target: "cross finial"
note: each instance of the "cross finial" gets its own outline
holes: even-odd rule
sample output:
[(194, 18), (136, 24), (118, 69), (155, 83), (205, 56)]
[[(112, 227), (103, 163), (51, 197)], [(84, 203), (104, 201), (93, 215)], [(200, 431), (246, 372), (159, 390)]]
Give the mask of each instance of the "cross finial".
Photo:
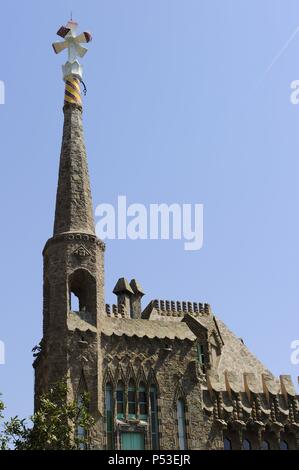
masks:
[(64, 66), (63, 64), (63, 75), (64, 81), (71, 77), (75, 77), (82, 81), (82, 66), (78, 63), (77, 57), (82, 57), (86, 54), (87, 50), (85, 47), (81, 46), (82, 43), (87, 43), (91, 41), (92, 37), (90, 33), (86, 32), (76, 35), (78, 24), (72, 20), (72, 14), (71, 19), (66, 26), (63, 26), (58, 30), (57, 35), (63, 38), (65, 41), (56, 42), (52, 44), (53, 47), (56, 54), (58, 54), (64, 50), (64, 49), (68, 49), (68, 60)]

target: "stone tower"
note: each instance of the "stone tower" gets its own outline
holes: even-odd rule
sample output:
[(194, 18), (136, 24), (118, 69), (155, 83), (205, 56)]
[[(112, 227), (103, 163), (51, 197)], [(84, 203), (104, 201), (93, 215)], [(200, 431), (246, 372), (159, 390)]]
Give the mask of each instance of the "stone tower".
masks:
[[(104, 245), (95, 235), (92, 201), (82, 121), (82, 106), (80, 86), (82, 67), (78, 73), (78, 63), (75, 61), (64, 66), (68, 73), (65, 75), (64, 120), (53, 236), (47, 242), (43, 251), (44, 265), (43, 286), (43, 338), (41, 344), (41, 351), (35, 363), (35, 387), (36, 407), (41, 393), (63, 377), (68, 376), (70, 390), (74, 391), (87, 386), (91, 393), (91, 405), (93, 409), (98, 409), (98, 357), (100, 343), (96, 333), (98, 328), (100, 315), (104, 310)], [(86, 328), (73, 330), (72, 319), (75, 315), (80, 324), (80, 319), (94, 331), (91, 336), (85, 333)], [(76, 24), (70, 22), (66, 28), (70, 30), (66, 35), (74, 36)]]
[[(68, 48), (69, 60), (63, 67), (65, 85), (64, 122), (53, 237), (48, 240), (43, 252), (44, 264), (43, 338), (35, 362), (35, 402), (37, 408), (40, 395), (58, 380), (67, 377), (69, 388), (69, 399), (77, 399), (85, 389), (90, 394), (91, 411), (96, 423), (92, 432), (90, 446), (95, 449), (159, 449), (163, 450), (244, 449), (299, 449), (299, 400), (290, 377), (281, 375), (278, 379), (250, 352), (242, 340), (234, 335), (213, 312), (209, 304), (176, 300), (151, 300), (146, 307), (142, 308), (143, 289), (136, 279), (129, 281), (123, 277), (118, 280), (113, 291), (117, 298), (117, 304), (104, 305), (104, 243), (95, 236), (91, 195), (82, 125), (82, 106), (80, 92), (82, 68), (75, 57), (85, 55), (86, 49), (79, 44), (92, 39), (87, 32), (76, 37), (74, 23), (70, 23), (57, 32), (66, 41), (54, 44), (55, 52)], [(155, 275), (159, 283), (159, 271)]]

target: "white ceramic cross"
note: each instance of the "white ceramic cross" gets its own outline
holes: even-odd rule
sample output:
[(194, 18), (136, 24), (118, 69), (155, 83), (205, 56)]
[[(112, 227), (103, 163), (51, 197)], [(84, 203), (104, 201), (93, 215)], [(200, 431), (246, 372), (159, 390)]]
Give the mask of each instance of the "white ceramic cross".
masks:
[(58, 54), (64, 50), (64, 49), (68, 49), (68, 62), (72, 64), (76, 61), (77, 57), (82, 57), (86, 54), (87, 50), (85, 47), (81, 46), (82, 43), (87, 43), (91, 41), (92, 37), (90, 33), (86, 32), (76, 35), (76, 32), (78, 24), (72, 21), (69, 21), (66, 26), (62, 26), (56, 34), (64, 38), (64, 41), (53, 43), (52, 45), (56, 54)]

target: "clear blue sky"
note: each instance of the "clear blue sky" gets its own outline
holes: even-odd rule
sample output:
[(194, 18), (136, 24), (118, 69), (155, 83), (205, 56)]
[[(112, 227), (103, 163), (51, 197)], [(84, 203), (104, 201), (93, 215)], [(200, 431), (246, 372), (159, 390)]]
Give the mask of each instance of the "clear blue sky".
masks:
[(6, 104), (0, 107), (1, 131), (1, 293), (0, 338), (6, 345), (6, 365), (0, 367), (0, 389), (8, 406), (8, 414), (26, 416), (32, 412), (33, 392), (32, 347), (40, 341), (42, 328), (42, 249), (52, 230), (62, 127), (63, 85), (60, 68), (66, 55), (55, 56), (51, 48), (58, 27), (69, 19), (71, 9), (82, 30), (92, 30), (94, 39), (84, 60), (85, 80), (89, 91), (84, 101), (84, 122), (94, 203), (114, 203), (119, 194), (127, 195), (128, 201), (146, 204), (158, 202), (203, 203), (205, 208), (204, 248), (197, 252), (186, 252), (179, 241), (112, 241), (107, 243), (106, 262), (106, 298), (109, 303), (113, 301), (112, 289), (119, 276), (137, 277), (147, 294), (143, 304), (154, 298), (205, 301), (274, 373), (298, 375), (299, 367), (290, 363), (290, 342), (299, 338), (299, 246), (298, 202), (299, 198), (299, 107), (290, 104), (290, 83), (299, 77), (299, 34), (265, 76), (266, 69), (299, 24), (299, 5), (297, 0), (167, 0), (33, 1), (13, 1), (1, 3), (0, 27), (1, 47), (0, 79), (6, 83)]

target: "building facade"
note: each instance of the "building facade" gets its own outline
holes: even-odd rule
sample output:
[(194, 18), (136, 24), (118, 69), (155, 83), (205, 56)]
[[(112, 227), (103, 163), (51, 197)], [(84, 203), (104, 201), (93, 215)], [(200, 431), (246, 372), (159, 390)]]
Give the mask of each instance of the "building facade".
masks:
[[(39, 397), (54, 383), (64, 377), (68, 377), (69, 399), (76, 399), (86, 390), (90, 396), (90, 410), (96, 422), (91, 434), (91, 449), (165, 449), (169, 450), (242, 449), (299, 449), (299, 402), (290, 376), (275, 377), (252, 355), (243, 342), (232, 333), (213, 312), (209, 304), (168, 300), (151, 300), (144, 309), (142, 302), (144, 291), (137, 280), (118, 279), (114, 290), (116, 305), (105, 305), (104, 262), (105, 244), (96, 237), (82, 121), (82, 104), (80, 92), (81, 72), (76, 57), (70, 58), (64, 68), (65, 88), (64, 123), (53, 236), (47, 241), (43, 253), (44, 264), (43, 287), (43, 336), (40, 350), (34, 362), (35, 376), (35, 403), (38, 408)], [(67, 26), (61, 35), (74, 45), (73, 27)]]

